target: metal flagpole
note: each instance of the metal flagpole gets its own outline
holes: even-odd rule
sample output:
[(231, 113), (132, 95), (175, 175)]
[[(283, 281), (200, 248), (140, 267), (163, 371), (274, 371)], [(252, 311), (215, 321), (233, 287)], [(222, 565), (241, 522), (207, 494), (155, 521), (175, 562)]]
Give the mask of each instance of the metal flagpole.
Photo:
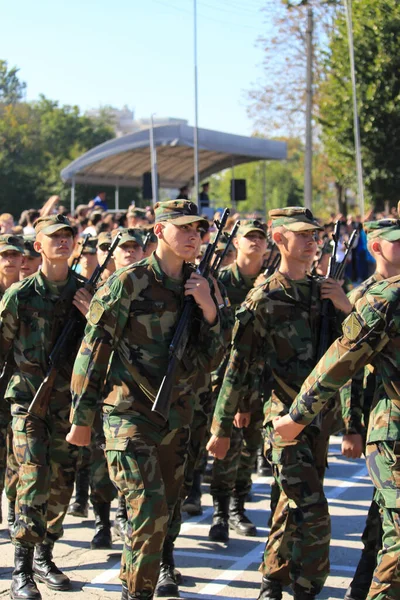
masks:
[(359, 206), (362, 220), (364, 216), (364, 192), (363, 175), (361, 149), (361, 145), (359, 121), (357, 100), (354, 49), (352, 18), (352, 5), (351, 0), (344, 0), (345, 5), (350, 59), (351, 75), (353, 102), (354, 137), (355, 142), (356, 164), (358, 187)]
[(197, 62), (197, 0), (194, 0), (194, 94), (195, 98), (194, 102), (195, 106), (195, 114), (194, 137), (194, 192), (195, 196), (194, 201), (197, 205), (199, 202), (199, 175), (198, 152), (198, 85)]
[(150, 138), (151, 160), (151, 173), (152, 189), (153, 205), (158, 201), (158, 178), (157, 157), (157, 153), (156, 148), (154, 142), (154, 132), (153, 113), (150, 118)]

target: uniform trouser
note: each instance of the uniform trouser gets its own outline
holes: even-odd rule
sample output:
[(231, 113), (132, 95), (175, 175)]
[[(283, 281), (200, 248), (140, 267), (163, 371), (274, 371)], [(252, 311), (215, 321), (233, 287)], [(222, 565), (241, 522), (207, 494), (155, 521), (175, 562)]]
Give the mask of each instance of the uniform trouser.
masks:
[(364, 553), (376, 556), (379, 551), (382, 547), (382, 521), (379, 506), (376, 501), (376, 490), (374, 489), (373, 497), (369, 509), (364, 530), (361, 539), (364, 547), (362, 552)]
[(126, 499), (128, 515), (128, 526), (125, 538), (121, 566), (120, 579), (125, 581), (131, 594), (138, 594), (142, 598), (151, 598), (159, 576), (161, 554), (165, 537), (167, 533), (169, 520), (172, 516), (182, 486), (189, 434), (189, 426), (169, 431), (167, 427), (161, 427), (139, 417), (135, 423), (131, 417), (128, 423), (121, 422), (121, 430), (129, 431), (129, 438), (126, 444), (126, 449), (108, 449), (117, 444), (112, 440), (108, 440), (106, 453), (111, 479)]
[(3, 397), (0, 400), (0, 503), (3, 490), (4, 489), (9, 502), (15, 502), (16, 496), (16, 490), (18, 478), (18, 464), (13, 453), (12, 442), (11, 412), (10, 405)]
[(13, 542), (27, 546), (31, 546), (46, 540), (53, 542), (63, 535), (63, 522), (72, 494), (79, 448), (66, 442), (65, 437), (70, 429), (69, 419), (70, 403), (58, 408), (52, 405), (52, 412), (45, 421), (32, 417), (25, 412), (25, 407), (12, 406), (13, 417), (12, 424), (14, 453), (19, 466), (19, 477), (17, 486), (16, 519), (13, 535)]
[(304, 433), (297, 439), (290, 443), (282, 441), (269, 426), (267, 430), (270, 447), (268, 453), (272, 465), (274, 476), (279, 484), (280, 492), (279, 500), (273, 516), (272, 525), (265, 549), (263, 562), (260, 567), (263, 576), (280, 581), (284, 587), (290, 584), (316, 595), (320, 592), (329, 573), (330, 517), (322, 483), (326, 465), (328, 438), (321, 435), (317, 437)]
[(261, 410), (251, 414), (251, 419), (248, 427), (240, 429), (233, 427), (231, 437), (231, 444), (226, 456), (223, 460), (215, 459), (213, 465), (212, 480), (210, 486), (210, 492), (212, 496), (219, 497), (230, 496), (234, 493), (239, 496), (245, 496), (250, 492), (252, 483), (251, 477), (257, 457), (257, 451), (262, 442), (262, 423), (263, 419)]
[(91, 448), (90, 481), (90, 499), (93, 504), (99, 504), (110, 503), (117, 497), (117, 490), (110, 478), (108, 468), (107, 461), (104, 449), (105, 443), (102, 422), (100, 412), (95, 420), (93, 427)]
[(210, 389), (201, 393), (196, 399), (192, 422), (190, 425), (190, 439), (188, 447), (188, 455), (185, 470), (184, 482), (182, 490), (182, 496), (184, 497), (190, 492), (193, 482), (194, 471), (201, 469), (205, 451), (206, 444), (208, 440), (208, 433), (213, 403), (214, 400), (210, 384)]
[(367, 468), (376, 490), (375, 499), (381, 510), (383, 531), (382, 548), (378, 554), (377, 563), (367, 600), (398, 600), (400, 596), (400, 441), (395, 442), (379, 442), (367, 444), (366, 449)]

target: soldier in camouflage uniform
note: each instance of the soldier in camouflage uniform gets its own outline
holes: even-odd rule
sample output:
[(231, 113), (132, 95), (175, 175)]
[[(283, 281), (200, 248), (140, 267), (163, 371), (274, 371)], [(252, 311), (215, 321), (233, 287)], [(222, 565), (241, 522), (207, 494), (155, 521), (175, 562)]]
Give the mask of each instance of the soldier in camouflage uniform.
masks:
[[(12, 452), (12, 440), (11, 417), (10, 404), (5, 400), (4, 396), (9, 379), (12, 373), (12, 361), (7, 363), (7, 367), (2, 374), (0, 381), (0, 524), (2, 521), (2, 516), (1, 499), (4, 487), (8, 501), (8, 526), (10, 531), (15, 519), (15, 495), (16, 485), (18, 478), (18, 467)], [(22, 261), (23, 251), (21, 238), (11, 235), (0, 235), (0, 299), (2, 298), (6, 290), (14, 283), (18, 281)]]
[(270, 371), (269, 390), (264, 391), (264, 420), (267, 431), (269, 457), (280, 492), (279, 501), (274, 513), (271, 529), (260, 570), (264, 574), (259, 600), (281, 600), (283, 586), (292, 584), (296, 600), (314, 599), (321, 590), (329, 571), (330, 519), (322, 482), (325, 469), (330, 423), (319, 434), (314, 431), (303, 437), (296, 445), (283, 443), (273, 434), (272, 421), (275, 416), (286, 412), (310, 369), (315, 365), (321, 309), (321, 298), (330, 297), (338, 311), (350, 312), (351, 306), (337, 281), (326, 280), (322, 283), (307, 274), (311, 259), (315, 255), (317, 231), (321, 229), (309, 210), (295, 207), (270, 211), (273, 241), (278, 245), (282, 256), (279, 271), (270, 277), (265, 284), (252, 290), (236, 314), (233, 345), (224, 381), (217, 403), (212, 426), (212, 435), (208, 447), (211, 453), (222, 458), (229, 447), (232, 424), (240, 401), (243, 397), (250, 407), (259, 401), (261, 384), (265, 377), (265, 364)]
[(88, 309), (91, 296), (68, 268), (68, 261), (73, 245), (73, 231), (68, 219), (61, 215), (39, 218), (35, 225), (37, 237), (34, 246), (43, 258), (41, 271), (13, 285), (6, 291), (0, 306), (0, 359), (3, 363), (10, 354), (16, 366), (4, 396), (11, 404), (14, 455), (19, 465), (19, 477), (17, 488), (16, 519), (12, 534), (12, 540), (15, 546), (15, 563), (10, 594), (13, 599), (40, 599), (41, 597), (33, 577), (45, 583), (52, 589), (69, 589), (69, 578), (59, 571), (52, 561), (52, 547), (63, 532), (62, 524), (72, 492), (78, 448), (66, 443), (65, 436), (67, 432), (71, 398), (69, 388), (72, 364), (76, 348), (71, 348), (71, 357), (57, 375), (47, 416), (44, 421), (29, 415), (28, 408), (48, 369), (48, 358), (73, 303), (84, 315)]
[[(351, 458), (358, 458), (365, 449), (365, 429), (368, 429), (369, 417), (376, 387), (376, 374), (369, 369), (362, 369), (349, 384), (342, 389), (341, 394), (344, 405), (344, 418), (348, 415), (354, 430), (353, 434), (343, 436), (342, 450), (345, 455)], [(392, 219), (384, 219), (379, 221), (366, 223), (364, 227), (367, 234), (369, 250), (376, 260), (376, 272), (359, 286), (350, 292), (348, 296), (353, 306), (360, 300), (375, 283), (394, 276), (400, 274), (400, 255), (395, 251), (400, 239), (400, 224), (398, 220)], [(382, 527), (378, 504), (373, 499), (369, 509), (365, 528), (362, 535), (363, 549), (354, 577), (345, 595), (345, 600), (365, 600), (372, 580), (373, 572), (376, 566), (378, 552), (382, 547)]]
[[(241, 413), (248, 411), (246, 407), (238, 405), (237, 427), (232, 428), (231, 445), (225, 460), (214, 460), (210, 492), (213, 498), (214, 510), (213, 522), (208, 535), (214, 541), (228, 542), (229, 536), (229, 526), (241, 534), (248, 536), (256, 536), (256, 527), (245, 514), (245, 499), (251, 488), (251, 476), (256, 460), (257, 450), (261, 443), (262, 413), (261, 409), (253, 413), (246, 423), (241, 422)], [(237, 309), (245, 299), (263, 269), (264, 259), (267, 244), (266, 235), (266, 227), (258, 220), (242, 221), (233, 243), (237, 251), (236, 261), (221, 271), (219, 278), (225, 288), (233, 310)], [(220, 370), (219, 377), (223, 381), (227, 360), (227, 356)]]
[[(169, 521), (177, 501), (183, 478), (190, 424), (193, 415), (192, 388), (197, 369), (208, 369), (221, 358), (222, 344), (217, 306), (211, 295), (209, 283), (194, 271), (194, 267), (186, 263), (198, 246), (201, 228), (208, 228), (208, 222), (198, 216), (196, 205), (188, 201), (175, 200), (155, 204), (156, 223), (154, 230), (159, 240), (157, 251), (149, 258), (116, 272), (96, 294), (90, 308), (86, 334), (76, 361), (72, 381), (74, 408), (71, 415), (72, 428), (68, 440), (79, 445), (87, 445), (99, 398), (104, 398), (103, 411), (107, 458), (111, 478), (127, 500), (129, 523), (121, 564), (122, 600), (152, 598), (160, 570), (161, 552)], [(198, 306), (189, 343), (179, 370), (167, 423), (151, 409), (168, 364), (168, 351), (186, 295), (192, 295)]]
[(23, 241), (23, 248), (24, 250), (20, 272), (20, 280), (21, 280), (37, 272), (41, 264), (42, 260), (40, 253), (36, 252), (34, 246), (35, 236), (24, 236)]
[[(400, 275), (377, 283), (357, 302), (354, 310), (343, 324), (343, 336), (335, 341), (304, 383), (288, 414), (273, 421), (276, 435), (289, 442), (307, 432), (305, 428), (324, 407), (333, 394), (362, 368), (371, 363), (377, 374), (376, 391), (371, 409), (366, 444), (367, 467), (376, 490), (375, 499), (381, 511), (383, 528), (383, 549), (379, 552), (377, 564), (366, 600), (399, 600), (400, 592), (400, 398), (399, 364), (400, 356)], [(392, 241), (392, 252), (398, 262), (400, 258), (400, 240)]]
[(123, 229), (115, 229), (112, 233), (112, 239), (118, 234), (122, 234), (117, 247), (113, 254), (114, 258), (115, 269), (117, 270), (135, 263), (139, 261), (143, 258), (143, 237), (140, 229), (134, 229), (125, 228)]

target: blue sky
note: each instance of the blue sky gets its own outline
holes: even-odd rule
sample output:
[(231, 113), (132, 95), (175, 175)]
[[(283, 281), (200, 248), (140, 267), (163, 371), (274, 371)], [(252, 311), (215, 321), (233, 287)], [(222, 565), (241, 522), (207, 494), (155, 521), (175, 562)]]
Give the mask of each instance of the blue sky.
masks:
[[(188, 119), (190, 123), (194, 123), (193, 24), (193, 0), (70, 0), (64, 3), (57, 0), (22, 0), (12, 3), (2, 0), (0, 48), (0, 58), (20, 68), (20, 78), (27, 83), (27, 100), (36, 99), (40, 93), (63, 104), (77, 104), (83, 111), (103, 105), (121, 107), (126, 104), (135, 110), (135, 118), (149, 117), (151, 113)], [(273, 34), (271, 15), (279, 0), (198, 0), (198, 48), (199, 126), (245, 135), (252, 133), (253, 127), (246, 110), (248, 103), (246, 93), (261, 75), (262, 49), (256, 45), (257, 36)], [(264, 6), (269, 12), (259, 10)]]

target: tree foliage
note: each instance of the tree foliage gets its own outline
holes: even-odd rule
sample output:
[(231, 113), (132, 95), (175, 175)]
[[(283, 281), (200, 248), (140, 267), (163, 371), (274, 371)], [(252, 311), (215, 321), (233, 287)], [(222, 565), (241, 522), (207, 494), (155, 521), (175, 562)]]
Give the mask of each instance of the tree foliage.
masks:
[[(395, 0), (353, 0), (353, 28), (358, 100), (364, 173), (367, 192), (375, 205), (381, 209), (385, 200), (395, 203), (399, 200), (400, 170), (400, 58), (399, 50), (400, 34), (400, 4)], [(348, 44), (345, 14), (343, 10), (338, 13), (330, 41), (329, 53), (325, 63), (326, 79), (320, 86), (320, 116), (322, 128), (322, 138), (331, 168), (339, 185), (355, 187), (355, 174), (352, 96)]]
[(20, 101), (24, 96), (26, 87), (26, 83), (20, 81), (18, 77), (18, 69), (15, 67), (9, 69), (6, 61), (0, 59), (0, 105), (4, 104), (7, 105), (11, 104), (13, 105)]
[[(41, 206), (50, 195), (56, 193), (66, 200), (69, 195), (69, 186), (64, 185), (60, 178), (60, 169), (89, 149), (113, 137), (113, 130), (105, 124), (103, 119), (98, 120), (81, 115), (78, 106), (63, 106), (42, 96), (35, 102), (21, 102), (25, 84), (18, 82), (17, 69), (8, 70), (5, 61), (0, 61), (0, 90), (2, 101), (0, 105), (0, 211), (9, 211), (16, 216), (25, 208)], [(78, 187), (77, 191), (78, 201), (82, 190)]]

